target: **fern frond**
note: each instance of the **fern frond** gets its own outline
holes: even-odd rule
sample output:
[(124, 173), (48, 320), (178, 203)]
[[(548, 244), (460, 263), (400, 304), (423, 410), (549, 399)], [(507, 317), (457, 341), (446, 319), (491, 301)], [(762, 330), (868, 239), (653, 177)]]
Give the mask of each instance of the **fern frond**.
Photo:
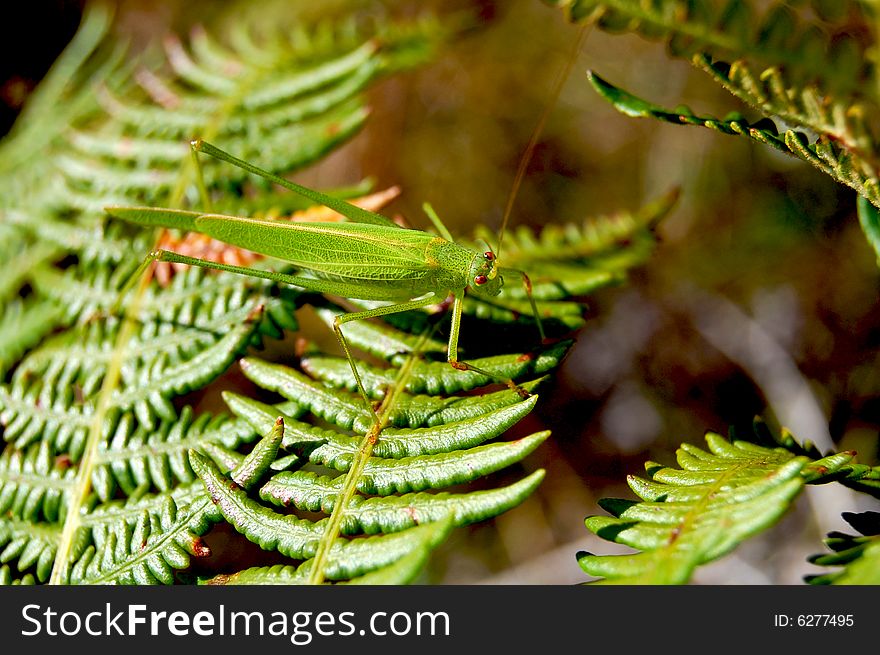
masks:
[(674, 124), (703, 126), (730, 135), (742, 135), (808, 162), (841, 183), (848, 185), (876, 205), (880, 206), (880, 184), (876, 167), (856, 150), (849, 149), (830, 134), (819, 134), (815, 141), (811, 141), (807, 134), (790, 129), (780, 134), (774, 122), (765, 118), (753, 123), (738, 114), (732, 114), (722, 119), (710, 116), (696, 116), (687, 106), (670, 110), (654, 105), (610, 84), (592, 72), (589, 77), (591, 83), (598, 93), (621, 112), (634, 117), (649, 117)]
[(865, 512), (860, 514), (844, 513), (843, 518), (861, 535), (851, 535), (839, 532), (830, 532), (824, 542), (832, 553), (815, 555), (808, 559), (812, 563), (821, 566), (842, 567), (835, 572), (807, 577), (807, 581), (813, 584), (864, 584), (875, 585), (880, 584), (880, 515), (876, 512)]
[(709, 452), (685, 443), (676, 451), (680, 469), (671, 469), (652, 462), (646, 464), (648, 479), (630, 476), (627, 483), (641, 500), (606, 499), (599, 503), (612, 517), (592, 516), (586, 519), (587, 528), (605, 539), (644, 551), (633, 555), (598, 556), (588, 553), (578, 553), (578, 562), (588, 574), (625, 584), (681, 584), (687, 581), (696, 567), (724, 555), (744, 540), (771, 525), (786, 511), (807, 481), (828, 481), (821, 478), (832, 475), (837, 467), (845, 467), (852, 459), (852, 453), (826, 458), (819, 464), (782, 448), (767, 448), (742, 440), (729, 441), (711, 432), (705, 436)]
[(871, 119), (871, 106), (853, 100), (847, 97), (837, 97), (823, 91), (814, 85), (793, 85), (784, 72), (776, 66), (757, 71), (746, 62), (739, 60), (729, 64), (701, 54), (694, 57), (694, 64), (709, 75), (732, 94), (765, 115), (790, 125), (800, 127), (867, 158), (874, 152), (874, 138), (866, 121)]
[[(24, 381), (12, 386), (0, 385), (0, 423), (4, 428), (4, 440), (20, 450), (32, 443), (40, 441), (50, 444), (56, 452), (66, 452), (74, 460), (80, 458), (90, 423), (92, 411), (91, 407), (78, 404), (72, 390), (57, 395), (51, 388), (46, 388), (38, 381), (28, 384)], [(109, 432), (109, 424), (104, 433)]]
[[(273, 550), (295, 559), (307, 560), (315, 555), (327, 518), (315, 522), (292, 515), (280, 514), (252, 500), (236, 485), (230, 485), (227, 480), (211, 462), (194, 451), (191, 455), (192, 465), (204, 482), (212, 499), (229, 523), (250, 540), (267, 550)], [(526, 483), (511, 491), (506, 507), (478, 496), (469, 501), (457, 499), (444, 503), (449, 497), (441, 497), (432, 505), (423, 497), (420, 507), (410, 507), (409, 520), (403, 519), (394, 506), (405, 507), (409, 498), (403, 497), (395, 503), (386, 502), (384, 506), (372, 505), (372, 521), (368, 517), (371, 512), (354, 510), (354, 518), (343, 522), (349, 532), (360, 532), (369, 527), (368, 533), (399, 531), (419, 524), (420, 520), (438, 520), (447, 517), (450, 509), (458, 509), (459, 513), (455, 520), (466, 524), (469, 518), (480, 520), (496, 514), (519, 502), (534, 489), (543, 473), (531, 476)], [(375, 541), (360, 539), (349, 541), (339, 538), (331, 550), (330, 558), (339, 558), (346, 549), (364, 549), (354, 560), (363, 563), (367, 551), (375, 550), (377, 556), (386, 557), (388, 553), (386, 546), (390, 536), (386, 535)]]

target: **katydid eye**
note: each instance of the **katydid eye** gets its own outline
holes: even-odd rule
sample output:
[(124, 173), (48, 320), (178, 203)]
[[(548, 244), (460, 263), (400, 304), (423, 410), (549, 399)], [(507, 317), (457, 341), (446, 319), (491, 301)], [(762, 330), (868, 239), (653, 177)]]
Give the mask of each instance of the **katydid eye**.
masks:
[(474, 283), (479, 286), (485, 284), (488, 280), (487, 276), (483, 275), (477, 275), (474, 279)]

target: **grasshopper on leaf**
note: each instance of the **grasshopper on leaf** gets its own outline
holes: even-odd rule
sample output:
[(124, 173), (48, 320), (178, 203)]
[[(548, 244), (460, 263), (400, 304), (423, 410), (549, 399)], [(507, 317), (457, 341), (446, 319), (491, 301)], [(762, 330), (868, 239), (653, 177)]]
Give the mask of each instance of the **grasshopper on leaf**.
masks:
[[(400, 226), (381, 215), (292, 182), (239, 159), (199, 138), (191, 143), (195, 155), (200, 152), (242, 168), (346, 216), (348, 222), (289, 222), (162, 208), (110, 206), (105, 209), (112, 216), (144, 226), (161, 227), (201, 233), (231, 245), (285, 261), (303, 272), (295, 275), (228, 265), (159, 249), (149, 253), (130, 280), (134, 281), (155, 261), (185, 264), (237, 273), (300, 287), (309, 291), (362, 300), (390, 301), (395, 304), (338, 316), (333, 327), (367, 407), (373, 409), (341, 327), (345, 323), (426, 307), (453, 297), (447, 360), (456, 370), (473, 371), (496, 380), (500, 377), (458, 359), (458, 345), (463, 299), (466, 292), (485, 297), (498, 296), (504, 284), (503, 272), (517, 274), (523, 281), (542, 340), (544, 335), (527, 276), (523, 271), (502, 268), (491, 249), (480, 252), (458, 245), (432, 209), (426, 205), (425, 210), (440, 235)], [(523, 395), (529, 395), (510, 380), (500, 380)]]

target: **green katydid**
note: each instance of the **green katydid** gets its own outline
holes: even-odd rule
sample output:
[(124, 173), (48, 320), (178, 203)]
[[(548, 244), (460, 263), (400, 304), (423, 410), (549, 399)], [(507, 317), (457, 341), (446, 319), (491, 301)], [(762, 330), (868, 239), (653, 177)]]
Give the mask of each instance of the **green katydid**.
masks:
[[(186, 256), (166, 250), (156, 250), (150, 253), (131, 279), (135, 281), (152, 262), (159, 261), (192, 265), (237, 273), (291, 285), (315, 292), (356, 299), (390, 301), (395, 304), (337, 316), (333, 327), (350, 365), (359, 391), (371, 411), (372, 407), (342, 329), (344, 323), (427, 307), (453, 297), (447, 360), (457, 370), (479, 372), (494, 380), (498, 376), (457, 359), (463, 297), (467, 291), (483, 297), (497, 296), (502, 291), (504, 270), (522, 277), (542, 340), (544, 333), (531, 292), (529, 278), (523, 271), (499, 268), (497, 255), (490, 250), (478, 252), (455, 243), (448, 230), (427, 204), (425, 210), (440, 235), (399, 226), (385, 217), (287, 180), (237, 158), (200, 139), (191, 143), (194, 156), (201, 152), (249, 171), (335, 211), (347, 218), (348, 222), (290, 222), (170, 209), (114, 206), (105, 208), (110, 215), (145, 226), (161, 227), (201, 233), (226, 243), (290, 263), (304, 273), (295, 275), (236, 266)], [(526, 393), (509, 380), (502, 380), (522, 394)]]

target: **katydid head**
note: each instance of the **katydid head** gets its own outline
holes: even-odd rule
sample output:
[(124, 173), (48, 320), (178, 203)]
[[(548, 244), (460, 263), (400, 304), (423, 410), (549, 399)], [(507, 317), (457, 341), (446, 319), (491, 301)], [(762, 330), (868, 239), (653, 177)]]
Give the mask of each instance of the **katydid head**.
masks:
[(503, 286), (503, 277), (499, 275), (496, 256), (491, 250), (487, 250), (485, 253), (475, 255), (471, 263), (469, 270), (470, 287), (476, 294), (490, 297), (499, 295)]

